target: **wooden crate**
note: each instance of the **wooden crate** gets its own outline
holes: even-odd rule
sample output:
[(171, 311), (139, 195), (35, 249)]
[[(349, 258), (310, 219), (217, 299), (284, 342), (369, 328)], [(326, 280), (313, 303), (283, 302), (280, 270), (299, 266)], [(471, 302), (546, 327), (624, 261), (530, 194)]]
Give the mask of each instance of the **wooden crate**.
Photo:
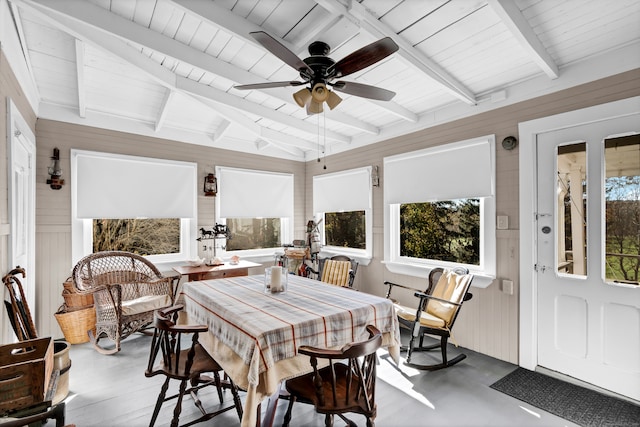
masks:
[(34, 405), (45, 400), (53, 370), (54, 345), (51, 337), (47, 337), (19, 342), (0, 346), (0, 414), (9, 412)]

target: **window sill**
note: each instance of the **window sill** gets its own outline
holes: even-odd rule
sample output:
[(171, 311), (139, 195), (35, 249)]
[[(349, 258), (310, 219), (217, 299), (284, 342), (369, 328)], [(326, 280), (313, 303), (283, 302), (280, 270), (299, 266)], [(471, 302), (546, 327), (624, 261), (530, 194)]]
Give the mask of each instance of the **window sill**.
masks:
[[(427, 279), (430, 271), (435, 267), (430, 266), (384, 261), (382, 262), (389, 272)], [(474, 276), (471, 286), (478, 288), (486, 288), (492, 284), (496, 277), (479, 271), (470, 271)]]
[(338, 248), (334, 249), (327, 247), (323, 247), (318, 255), (323, 258), (326, 257), (331, 257), (335, 255), (345, 255), (357, 261), (361, 265), (366, 266), (370, 264), (372, 257), (367, 255), (363, 255), (363, 251), (359, 251), (356, 253), (347, 249), (342, 248)]

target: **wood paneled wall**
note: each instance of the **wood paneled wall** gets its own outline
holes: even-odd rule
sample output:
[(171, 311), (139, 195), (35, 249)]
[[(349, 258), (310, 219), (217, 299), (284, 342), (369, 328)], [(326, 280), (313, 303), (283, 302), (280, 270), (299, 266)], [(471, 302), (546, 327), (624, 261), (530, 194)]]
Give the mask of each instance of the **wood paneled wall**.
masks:
[[(454, 328), (454, 338), (459, 345), (513, 363), (518, 363), (519, 239), (519, 214), (518, 175), (519, 147), (509, 151), (501, 148), (501, 140), (510, 135), (518, 137), (518, 123), (634, 96), (640, 95), (640, 70), (635, 70), (566, 90), (427, 129), (329, 157), (320, 162), (312, 161), (307, 163), (306, 212), (312, 213), (312, 176), (370, 165), (379, 165), (380, 187), (373, 189), (374, 252), (371, 264), (358, 270), (356, 285), (361, 290), (380, 295), (385, 293), (384, 281), (388, 280), (422, 288), (426, 287), (423, 280), (391, 273), (381, 264), (384, 256), (383, 201), (384, 172), (383, 167), (383, 157), (491, 134), (496, 135), (496, 160), (497, 178), (496, 183), (497, 215), (507, 215), (509, 219), (509, 230), (497, 230), (497, 279), (486, 289), (471, 288), (474, 298), (465, 304)], [(514, 280), (514, 295), (502, 293), (501, 279)], [(403, 295), (400, 299), (404, 302), (410, 302), (413, 297)]]
[[(241, 168), (293, 173), (295, 185), (294, 221), (295, 225), (294, 238), (304, 238), (306, 229), (304, 210), (305, 164), (300, 162), (246, 154), (238, 152), (118, 132), (96, 128), (40, 119), (36, 126), (37, 148), (37, 191), (36, 234), (38, 274), (38, 283), (43, 294), (39, 310), (42, 315), (39, 328), (46, 334), (62, 336), (53, 315), (62, 302), (62, 283), (70, 274), (73, 267), (71, 257), (71, 206), (70, 181), (70, 149), (78, 149), (193, 162), (198, 164), (198, 183), (202, 183), (205, 175), (214, 171), (214, 167), (219, 165)], [(61, 190), (53, 190), (46, 184), (48, 163), (54, 146), (60, 149), (61, 165), (66, 184)], [(215, 198), (205, 197), (198, 186), (198, 226), (210, 227), (215, 224)]]

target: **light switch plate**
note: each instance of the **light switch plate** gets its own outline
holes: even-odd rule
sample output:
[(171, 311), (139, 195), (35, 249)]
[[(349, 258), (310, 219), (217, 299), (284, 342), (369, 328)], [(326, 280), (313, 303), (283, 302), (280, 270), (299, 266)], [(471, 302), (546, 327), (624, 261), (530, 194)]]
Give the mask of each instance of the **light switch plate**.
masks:
[(508, 216), (504, 215), (498, 215), (497, 218), (497, 222), (496, 226), (498, 230), (499, 229), (503, 230), (508, 229)]
[(506, 280), (502, 280), (502, 292), (509, 295), (513, 295), (513, 282), (512, 280), (508, 280), (504, 279)]

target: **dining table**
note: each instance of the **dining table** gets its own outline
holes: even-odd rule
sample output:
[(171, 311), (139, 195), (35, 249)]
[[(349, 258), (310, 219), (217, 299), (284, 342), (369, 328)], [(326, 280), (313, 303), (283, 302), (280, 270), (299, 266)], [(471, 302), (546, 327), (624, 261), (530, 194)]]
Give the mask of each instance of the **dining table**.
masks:
[[(273, 293), (265, 289), (265, 275), (244, 276), (186, 282), (177, 301), (185, 306), (182, 322), (208, 325), (208, 332), (200, 335), (201, 345), (211, 354), (237, 386), (246, 392), (241, 427), (272, 425), (278, 395), (283, 381), (310, 372), (312, 368), (308, 357), (297, 353), (298, 347), (305, 345), (326, 348), (339, 348), (349, 343), (366, 340), (368, 336), (366, 325), (375, 325), (383, 333), (383, 345), (397, 364), (400, 352), (400, 335), (398, 321), (391, 300), (353, 289), (340, 287), (297, 275), (288, 275), (288, 283), (285, 292)], [(261, 414), (261, 404), (265, 398), (270, 398), (264, 418)]]

